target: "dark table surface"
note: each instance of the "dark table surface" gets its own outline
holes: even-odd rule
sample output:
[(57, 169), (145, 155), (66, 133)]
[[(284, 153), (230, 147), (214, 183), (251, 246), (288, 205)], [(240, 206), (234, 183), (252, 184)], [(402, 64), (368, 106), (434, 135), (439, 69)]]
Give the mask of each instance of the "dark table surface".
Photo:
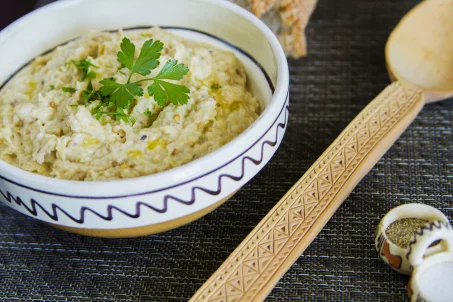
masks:
[[(279, 150), (268, 165), (249, 183), (228, 202), (214, 212), (191, 224), (169, 232), (144, 238), (115, 240), (82, 237), (57, 230), (0, 205), (0, 301), (186, 301), (217, 268), (272, 207), (310, 166), (360, 110), (389, 83), (385, 67), (384, 48), (387, 37), (400, 18), (419, 1), (413, 0), (321, 0), (308, 29), (309, 56), (302, 60), (290, 60), (291, 84), (291, 103), (289, 125), (285, 138)], [(429, 204), (443, 211), (449, 218), (453, 218), (453, 100), (426, 106), (413, 124), (357, 187), (317, 238), (278, 284), (269, 297), (268, 301), (310, 301), (314, 300), (399, 301), (406, 300), (407, 278), (393, 271), (378, 258), (373, 244), (375, 228), (384, 214), (397, 205), (413, 202)], [(16, 17), (22, 10), (14, 10), (15, 14), (4, 13), (6, 5), (2, 3), (2, 14), (8, 18)], [(22, 5), (28, 1), (13, 1)]]

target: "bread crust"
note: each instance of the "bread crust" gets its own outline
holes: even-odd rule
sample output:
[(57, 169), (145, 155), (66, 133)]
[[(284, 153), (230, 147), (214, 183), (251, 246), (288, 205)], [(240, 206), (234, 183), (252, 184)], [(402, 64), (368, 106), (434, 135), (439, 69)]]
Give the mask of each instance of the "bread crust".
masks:
[(283, 46), (287, 55), (297, 58), (307, 55), (307, 47), (305, 31), (311, 16), (317, 4), (317, 0), (282, 0), (279, 7), (279, 12), (282, 22), (282, 30), (277, 35)]
[(274, 7), (277, 2), (277, 0), (252, 0), (251, 7), (252, 12), (258, 17), (262, 17), (263, 15)]
[[(277, 36), (283, 47), (287, 56), (297, 58), (304, 57), (307, 53), (307, 46), (305, 32), (306, 27), (317, 4), (317, 0), (248, 0), (248, 6), (245, 6), (258, 17), (262, 18), (271, 28)], [(229, 0), (244, 6), (244, 0)]]

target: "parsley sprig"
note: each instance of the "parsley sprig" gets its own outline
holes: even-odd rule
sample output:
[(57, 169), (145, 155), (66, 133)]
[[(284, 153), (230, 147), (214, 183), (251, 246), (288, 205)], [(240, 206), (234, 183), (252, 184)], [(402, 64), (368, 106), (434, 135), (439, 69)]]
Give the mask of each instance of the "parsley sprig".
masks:
[(118, 52), (117, 57), (119, 63), (130, 71), (127, 82), (123, 84), (118, 82), (114, 79), (105, 79), (100, 82), (103, 85), (100, 90), (101, 95), (108, 98), (116, 107), (116, 111), (123, 110), (129, 110), (136, 96), (144, 96), (144, 92), (141, 83), (150, 81), (154, 81), (147, 89), (149, 95), (154, 97), (155, 101), (161, 106), (165, 106), (170, 102), (175, 105), (188, 103), (190, 90), (185, 86), (168, 82), (168, 80), (179, 81), (190, 71), (185, 65), (179, 64), (177, 60), (168, 60), (156, 77), (148, 78), (144, 78), (134, 82), (131, 81), (134, 74), (138, 74), (142, 76), (147, 76), (160, 65), (159, 59), (164, 45), (160, 40), (148, 40), (144, 44), (137, 59), (135, 61), (135, 46), (129, 39), (124, 37), (120, 46), (121, 50)]
[(96, 78), (96, 74), (94, 71), (90, 71), (90, 67), (98, 68), (97, 67), (97, 66), (93, 64), (87, 59), (84, 59), (80, 61), (70, 61), (66, 64), (73, 64), (82, 74), (82, 81), (85, 81), (85, 79), (94, 79)]
[[(142, 83), (152, 81), (152, 84), (147, 87), (147, 91), (150, 96), (154, 96), (154, 100), (161, 106), (165, 106), (171, 103), (175, 105), (184, 104), (188, 102), (190, 90), (185, 86), (169, 82), (181, 80), (190, 71), (186, 66), (173, 59), (167, 61), (161, 70), (156, 76), (149, 78), (141, 78), (134, 82), (132, 81), (133, 75), (137, 74), (143, 77), (150, 75), (152, 71), (160, 65), (159, 59), (164, 45), (160, 40), (149, 40), (144, 43), (136, 60), (135, 58), (136, 46), (126, 37), (121, 41), (120, 50), (117, 55), (117, 59), (121, 66), (127, 68), (129, 72), (128, 78), (126, 83), (120, 83), (114, 78), (104, 79), (100, 81), (101, 87), (98, 91), (94, 90), (91, 80), (95, 78), (96, 74), (88, 69), (97, 67), (86, 59), (79, 62), (70, 61), (81, 71), (83, 76), (82, 81), (86, 79), (90, 79), (86, 90), (82, 91), (81, 96), (86, 106), (95, 101), (101, 101), (91, 111), (94, 116), (99, 119), (104, 115), (108, 115), (114, 118), (118, 121), (122, 120), (134, 124), (136, 120), (129, 114), (136, 102), (136, 97), (144, 95)], [(148, 109), (145, 113), (148, 117), (150, 114)]]

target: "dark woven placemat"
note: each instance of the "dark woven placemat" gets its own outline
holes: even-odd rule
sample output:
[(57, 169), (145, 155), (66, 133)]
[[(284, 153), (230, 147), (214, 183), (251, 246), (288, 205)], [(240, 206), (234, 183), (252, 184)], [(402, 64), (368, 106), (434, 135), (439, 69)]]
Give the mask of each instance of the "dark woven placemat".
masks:
[[(419, 0), (321, 0), (308, 29), (309, 57), (299, 61), (290, 61), (291, 81), (291, 112), (289, 126), (284, 142), (270, 163), (231, 200), (214, 212), (192, 224), (158, 235), (135, 239), (113, 240), (82, 237), (54, 229), (0, 205), (0, 301), (186, 301), (217, 268), (272, 207), (298, 179), (363, 107), (388, 84), (384, 61), (384, 47), (388, 34), (404, 14)], [(394, 272), (378, 258), (373, 245), (375, 229), (381, 217), (394, 206), (411, 202), (420, 202), (435, 206), (451, 218), (453, 217), (453, 100), (427, 106), (414, 123), (354, 191), (323, 231), (280, 282), (269, 297), (268, 301), (310, 301), (314, 300), (399, 301), (406, 299), (407, 278)]]

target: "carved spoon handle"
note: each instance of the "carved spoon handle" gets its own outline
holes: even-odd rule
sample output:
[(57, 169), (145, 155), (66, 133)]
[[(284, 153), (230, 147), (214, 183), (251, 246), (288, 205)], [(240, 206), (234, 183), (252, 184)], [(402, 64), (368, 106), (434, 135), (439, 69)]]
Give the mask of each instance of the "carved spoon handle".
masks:
[(191, 301), (263, 301), (280, 279), (309, 245), (358, 183), (397, 139), (415, 118), (424, 105), (423, 91), (406, 89), (401, 83), (397, 82), (389, 86), (358, 115), (314, 164), (275, 206), (192, 298)]

